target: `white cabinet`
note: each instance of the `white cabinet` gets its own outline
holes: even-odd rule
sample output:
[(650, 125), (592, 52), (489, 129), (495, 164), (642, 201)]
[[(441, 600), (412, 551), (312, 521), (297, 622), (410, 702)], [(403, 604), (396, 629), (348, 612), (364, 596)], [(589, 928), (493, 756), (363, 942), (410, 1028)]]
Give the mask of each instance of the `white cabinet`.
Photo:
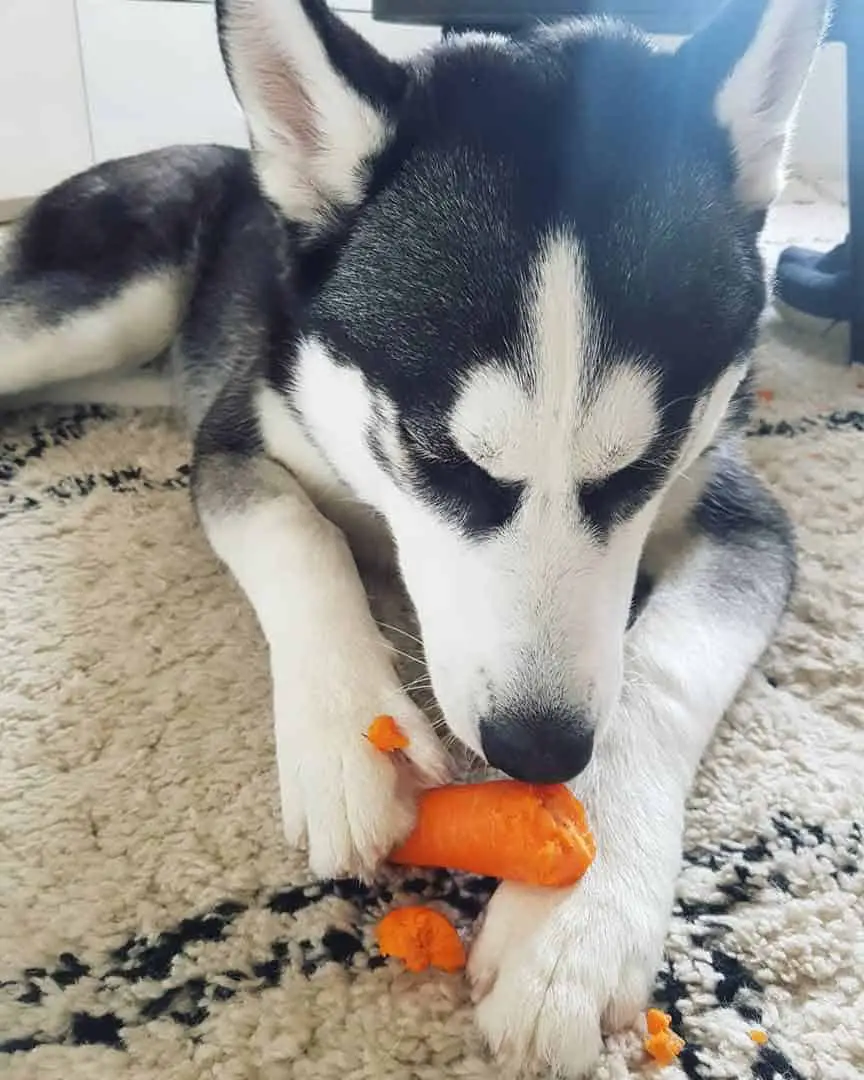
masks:
[[(0, 220), (12, 216), (22, 205), (58, 181), (96, 162), (178, 142), (246, 144), (245, 126), (222, 66), (215, 28), (215, 9), (212, 3), (171, 0), (0, 0)], [(335, 0), (344, 17), (386, 53), (397, 58), (418, 50), (437, 37), (436, 30), (375, 24), (368, 12), (369, 0)]]
[[(216, 142), (246, 145), (245, 127), (224, 72), (218, 46), (213, 4), (170, 0), (77, 0), (83, 65), (89, 102), (95, 158), (99, 161), (177, 142)], [(435, 29), (397, 27), (374, 23), (362, 0), (342, 0), (344, 18), (391, 56), (406, 55), (436, 38)]]
[(245, 145), (245, 126), (223, 69), (216, 36), (215, 9), (211, 4), (155, 0), (77, 0), (78, 6), (83, 69), (86, 81), (95, 158), (100, 161), (180, 142), (216, 142)]
[(11, 214), (24, 201), (68, 175), (88, 166), (92, 160), (87, 105), (82, 75), (74, 0), (0, 0), (0, 219)]

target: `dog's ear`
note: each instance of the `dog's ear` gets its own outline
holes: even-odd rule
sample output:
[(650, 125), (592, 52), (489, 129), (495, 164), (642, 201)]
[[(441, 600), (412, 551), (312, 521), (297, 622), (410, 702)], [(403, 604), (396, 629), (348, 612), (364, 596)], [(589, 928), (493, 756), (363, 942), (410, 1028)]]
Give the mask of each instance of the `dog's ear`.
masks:
[(377, 53), (369, 43), (337, 18), (321, 0), (217, 0), (219, 38), (226, 69), (239, 102), (245, 114), (259, 178), (265, 192), (292, 220), (312, 226), (326, 219), (334, 207), (353, 206), (362, 196), (365, 164), (387, 142), (394, 112), (405, 91), (408, 77), (405, 69)]
[(680, 85), (703, 101), (708, 94), (715, 121), (729, 134), (736, 170), (736, 193), (743, 204), (757, 211), (765, 210), (779, 190), (786, 148), (802, 90), (826, 26), (829, 0), (730, 0), (711, 23), (679, 48), (676, 62), (683, 66)]

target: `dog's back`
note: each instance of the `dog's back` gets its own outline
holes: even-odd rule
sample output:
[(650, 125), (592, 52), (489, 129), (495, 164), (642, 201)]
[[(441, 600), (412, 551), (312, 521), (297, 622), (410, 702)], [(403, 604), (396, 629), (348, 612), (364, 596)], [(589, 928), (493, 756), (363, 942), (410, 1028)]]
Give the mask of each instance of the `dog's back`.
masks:
[[(36, 202), (13, 229), (0, 256), (0, 396), (12, 395), (107, 372), (138, 367), (181, 342), (185, 363), (174, 365), (193, 429), (236, 363), (260, 358), (269, 296), (284, 274), (279, 259), (288, 257), (277, 217), (261, 195), (247, 151), (215, 146), (178, 146), (101, 164), (60, 184)], [(284, 294), (277, 314), (284, 325), (291, 325), (291, 308)], [(230, 347), (216, 347), (219, 335), (231, 335)]]

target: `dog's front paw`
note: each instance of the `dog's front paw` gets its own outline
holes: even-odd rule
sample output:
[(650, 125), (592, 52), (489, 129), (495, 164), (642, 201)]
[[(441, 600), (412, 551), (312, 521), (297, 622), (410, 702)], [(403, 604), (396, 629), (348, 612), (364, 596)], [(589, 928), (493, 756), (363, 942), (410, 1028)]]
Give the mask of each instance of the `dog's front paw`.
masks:
[[(394, 846), (406, 837), (414, 822), (417, 792), (423, 787), (446, 782), (449, 777), (448, 759), (428, 720), (403, 692), (356, 688), (347, 694), (344, 687), (326, 707), (308, 711), (299, 730), (296, 721), (280, 725), (278, 696), (276, 717), (280, 788), (284, 833), (291, 846), (307, 848), (310, 868), (317, 877), (355, 876), (368, 879)], [(382, 753), (372, 746), (364, 733), (376, 715), (392, 714), (410, 741), (408, 747), (397, 754)]]
[(603, 1032), (631, 1025), (645, 1006), (660, 961), (669, 912), (667, 900), (650, 889), (634, 892), (631, 866), (618, 873), (598, 859), (582, 883), (573, 889), (551, 890), (504, 884), (492, 898), (482, 930), (472, 950), (469, 967), (477, 1009), (477, 1021), (492, 1050), (511, 1068), (520, 1069), (537, 1066), (567, 1079), (584, 1076), (601, 1053)]

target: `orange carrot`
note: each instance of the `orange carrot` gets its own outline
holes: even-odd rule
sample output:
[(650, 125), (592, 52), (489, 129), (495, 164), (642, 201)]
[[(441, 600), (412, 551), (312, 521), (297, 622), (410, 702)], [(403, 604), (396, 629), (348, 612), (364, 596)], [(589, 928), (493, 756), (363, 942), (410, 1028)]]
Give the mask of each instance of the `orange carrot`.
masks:
[(644, 1047), (646, 1051), (659, 1066), (670, 1066), (680, 1054), (685, 1044), (683, 1039), (669, 1029), (646, 1037), (644, 1041)]
[(374, 747), (381, 752), (389, 753), (404, 749), (409, 745), (409, 740), (393, 717), (388, 715), (380, 715), (374, 719), (367, 731), (367, 737)]
[(390, 860), (398, 864), (429, 867), (444, 867), (531, 884), (557, 887), (574, 884), (590, 866), (596, 852), (594, 839), (587, 825), (583, 807), (564, 785), (534, 785), (503, 779), (486, 783), (455, 785), (428, 790), (419, 797), (417, 824), (407, 840), (390, 854)]
[(671, 1025), (671, 1017), (660, 1010), (655, 1008), (649, 1008), (646, 1013), (646, 1028), (649, 1035), (653, 1035), (669, 1029)]
[(671, 1030), (671, 1017), (658, 1009), (649, 1009), (646, 1014), (646, 1026), (648, 1034), (643, 1042), (644, 1049), (654, 1060), (658, 1065), (667, 1066), (673, 1063), (680, 1054), (685, 1044), (684, 1040)]
[(769, 403), (774, 400), (775, 395), (773, 390), (766, 388), (757, 390), (757, 396), (762, 402)]
[(466, 957), (464, 946), (456, 930), (444, 916), (429, 908), (421, 906), (409, 906), (391, 911), (379, 923), (376, 929), (376, 936), (382, 955), (401, 958), (409, 971), (418, 972), (432, 966), (452, 973), (465, 967)]
[(762, 1046), (768, 1042), (768, 1036), (765, 1031), (758, 1029), (754, 1029), (749, 1032), (750, 1039), (755, 1043)]

